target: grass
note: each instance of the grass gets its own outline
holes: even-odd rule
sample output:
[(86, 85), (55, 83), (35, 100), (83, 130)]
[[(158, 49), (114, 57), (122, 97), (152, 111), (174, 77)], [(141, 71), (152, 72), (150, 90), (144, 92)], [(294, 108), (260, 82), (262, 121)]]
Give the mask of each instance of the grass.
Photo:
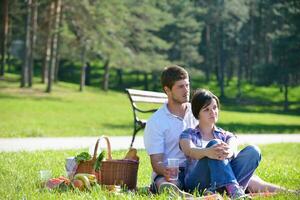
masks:
[[(166, 194), (150, 196), (145, 190), (145, 186), (150, 185), (150, 180), (151, 168), (149, 164), (149, 159), (144, 150), (139, 150), (138, 154), (140, 158), (140, 162), (138, 174), (138, 192), (127, 192), (119, 194), (112, 193), (98, 187), (93, 188), (92, 192), (81, 192), (72, 190), (65, 192), (48, 191), (39, 187), (39, 170), (46, 169), (51, 169), (53, 177), (57, 177), (65, 174), (64, 167), (66, 157), (73, 156), (80, 152), (80, 150), (69, 150), (67, 151), (45, 151), (29, 152), (7, 153), (0, 153), (0, 191), (1, 199), (89, 199), (166, 199)], [(300, 144), (291, 143), (289, 144), (273, 144), (260, 146), (262, 150), (263, 158), (262, 162), (257, 170), (257, 174), (265, 180), (293, 189), (299, 189), (300, 183), (300, 173), (299, 169), (300, 163)], [(269, 199), (299, 199), (297, 196), (283, 193)], [(115, 151), (112, 158), (121, 158), (125, 155), (126, 151)]]
[[(5, 78), (0, 81), (0, 137), (46, 137), (77, 136), (122, 135), (131, 135), (133, 131), (133, 115), (131, 106), (127, 95), (123, 92), (110, 91), (106, 92), (94, 87), (87, 87), (83, 93), (78, 91), (78, 85), (60, 82), (54, 86), (51, 94), (45, 93), (45, 86), (36, 80), (33, 88), (19, 88), (19, 77), (11, 74), (6, 74)], [(232, 97), (229, 96), (222, 106), (221, 116), (219, 124), (222, 128), (238, 133), (300, 133), (300, 114), (295, 112), (287, 113), (280, 112), (274, 106), (264, 105), (258, 105), (252, 104), (248, 105), (238, 104), (233, 104)], [(264, 101), (274, 104), (278, 103), (279, 99), (274, 97), (274, 103), (270, 100), (276, 94), (274, 87), (267, 90), (263, 88), (244, 87), (250, 98), (260, 100), (264, 96), (261, 94), (268, 94)], [(298, 87), (290, 90), (292, 100), (300, 102), (299, 93), (295, 94), (300, 87)], [(212, 86), (204, 86), (208, 88), (215, 88), (212, 83)], [(257, 93), (256, 97), (252, 96)]]

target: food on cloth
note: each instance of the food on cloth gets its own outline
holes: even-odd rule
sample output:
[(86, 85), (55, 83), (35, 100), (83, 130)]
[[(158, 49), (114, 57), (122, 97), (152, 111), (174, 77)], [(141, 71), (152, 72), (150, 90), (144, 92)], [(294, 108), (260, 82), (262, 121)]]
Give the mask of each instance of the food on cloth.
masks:
[(69, 179), (63, 176), (61, 176), (57, 178), (53, 178), (49, 179), (46, 183), (46, 187), (49, 189), (55, 189), (60, 188), (58, 189), (66, 190), (70, 184), (72, 182)]
[[(77, 188), (81, 190), (84, 188), (89, 189), (90, 191), (91, 187), (91, 186), (95, 185), (97, 182), (96, 176), (93, 174), (81, 173), (79, 173), (75, 175), (73, 180), (73, 184), (74, 188)], [(83, 183), (83, 186), (80, 184)]]
[(84, 185), (83, 181), (79, 180), (80, 179), (76, 179), (72, 181), (72, 184), (74, 188), (78, 188), (79, 190), (83, 190), (85, 186)]

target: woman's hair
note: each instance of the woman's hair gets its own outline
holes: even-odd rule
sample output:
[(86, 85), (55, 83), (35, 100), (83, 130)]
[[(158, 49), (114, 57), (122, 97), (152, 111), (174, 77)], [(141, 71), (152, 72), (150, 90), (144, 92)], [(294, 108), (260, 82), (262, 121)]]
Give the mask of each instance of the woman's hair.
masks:
[(191, 104), (192, 110), (192, 112), (195, 118), (198, 119), (199, 113), (201, 109), (206, 107), (207, 106), (211, 103), (214, 98), (217, 104), (218, 108), (220, 108), (220, 103), (218, 97), (213, 94), (213, 93), (208, 90), (204, 89), (197, 89), (194, 94), (192, 98)]
[(186, 70), (183, 68), (177, 65), (171, 65), (173, 66), (166, 67), (163, 71), (161, 77), (161, 83), (163, 88), (163, 90), (166, 85), (169, 89), (173, 89), (172, 88), (176, 81), (183, 80), (181, 79), (186, 79), (188, 78), (188, 74)]

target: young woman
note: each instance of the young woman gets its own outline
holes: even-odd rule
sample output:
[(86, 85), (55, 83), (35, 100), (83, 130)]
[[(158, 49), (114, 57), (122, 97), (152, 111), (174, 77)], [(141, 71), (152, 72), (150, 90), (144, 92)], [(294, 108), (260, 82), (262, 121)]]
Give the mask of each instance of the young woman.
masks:
[(180, 147), (186, 156), (187, 158), (187, 169), (185, 177), (185, 185), (186, 189), (192, 191), (196, 189), (200, 192), (206, 191), (213, 192), (222, 192), (225, 190), (230, 197), (234, 199), (245, 196), (244, 190), (247, 186), (249, 181), (255, 170), (258, 166), (261, 159), (261, 154), (259, 149), (255, 146), (249, 145), (239, 152), (237, 152), (237, 143), (235, 135), (216, 126), (220, 107), (219, 99), (214, 94), (207, 90), (201, 89), (195, 92), (192, 99), (192, 111), (195, 118), (202, 122), (197, 127), (185, 130), (180, 136)]

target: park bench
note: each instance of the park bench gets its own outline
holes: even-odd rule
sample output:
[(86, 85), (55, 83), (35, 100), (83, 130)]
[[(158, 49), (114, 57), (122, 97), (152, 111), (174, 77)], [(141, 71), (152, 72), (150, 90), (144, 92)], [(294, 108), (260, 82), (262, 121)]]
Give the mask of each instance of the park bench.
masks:
[(148, 91), (133, 89), (126, 89), (126, 91), (130, 100), (132, 106), (134, 119), (134, 128), (131, 142), (130, 146), (131, 148), (134, 142), (135, 138), (135, 137), (138, 131), (142, 130), (145, 126), (147, 121), (147, 119), (143, 119), (141, 118), (139, 113), (152, 113), (156, 111), (158, 109), (142, 109), (140, 106), (139, 108), (137, 103), (150, 104), (162, 104), (168, 101), (167, 96), (165, 93), (158, 92)]

